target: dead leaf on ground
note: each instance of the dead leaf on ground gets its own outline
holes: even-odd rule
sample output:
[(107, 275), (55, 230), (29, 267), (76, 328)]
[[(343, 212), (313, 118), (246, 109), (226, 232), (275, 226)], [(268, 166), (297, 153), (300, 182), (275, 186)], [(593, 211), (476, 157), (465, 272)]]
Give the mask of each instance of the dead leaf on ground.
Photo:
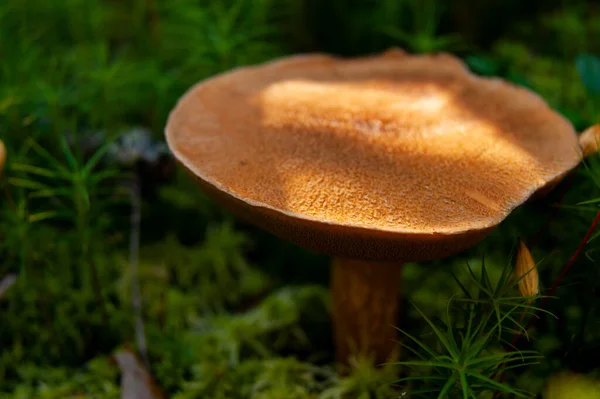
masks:
[(121, 379), (121, 399), (163, 399), (167, 398), (162, 393), (150, 374), (146, 369), (140, 359), (130, 349), (124, 349), (117, 352), (113, 357), (120, 369), (122, 374)]
[(16, 278), (17, 278), (16, 274), (10, 274), (1, 279), (0, 282), (0, 297), (1, 299), (4, 295), (12, 285), (16, 282)]

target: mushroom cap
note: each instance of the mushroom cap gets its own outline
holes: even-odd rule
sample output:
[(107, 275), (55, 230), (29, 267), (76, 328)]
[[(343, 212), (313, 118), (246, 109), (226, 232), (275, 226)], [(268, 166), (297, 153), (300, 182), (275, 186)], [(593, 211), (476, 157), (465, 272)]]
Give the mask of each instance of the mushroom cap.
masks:
[(382, 54), (346, 59), (320, 54), (291, 56), (259, 65), (235, 69), (194, 85), (180, 100), (168, 118), (166, 140), (176, 158), (208, 195), (235, 213), (278, 236), (315, 251), (336, 256), (370, 260), (420, 261), (446, 257), (478, 243), (516, 207), (549, 184), (553, 184), (578, 164), (580, 148), (574, 127), (533, 92), (498, 79), (475, 77), (459, 59), (447, 54), (413, 56), (395, 48)]
[(597, 124), (590, 127), (583, 132), (579, 137), (580, 145), (582, 149), (582, 153), (583, 157), (586, 157), (596, 153), (599, 151), (600, 139), (600, 124)]

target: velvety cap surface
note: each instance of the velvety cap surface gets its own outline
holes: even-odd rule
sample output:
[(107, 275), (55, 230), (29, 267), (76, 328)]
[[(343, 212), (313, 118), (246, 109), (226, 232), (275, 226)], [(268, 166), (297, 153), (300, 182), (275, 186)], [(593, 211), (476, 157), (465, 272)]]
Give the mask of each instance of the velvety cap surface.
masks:
[(580, 157), (577, 136), (571, 124), (548, 107), (538, 95), (500, 80), (473, 76), (458, 59), (446, 54), (413, 56), (396, 49), (379, 55), (350, 59), (318, 55), (294, 56), (251, 67), (239, 68), (199, 83), (184, 95), (171, 114), (166, 129), (167, 142), (180, 163), (192, 173), (209, 194), (239, 214), (285, 238), (315, 250), (343, 256), (357, 256), (367, 258), (423, 260), (451, 254), (474, 244), (537, 190), (556, 180), (578, 164)]

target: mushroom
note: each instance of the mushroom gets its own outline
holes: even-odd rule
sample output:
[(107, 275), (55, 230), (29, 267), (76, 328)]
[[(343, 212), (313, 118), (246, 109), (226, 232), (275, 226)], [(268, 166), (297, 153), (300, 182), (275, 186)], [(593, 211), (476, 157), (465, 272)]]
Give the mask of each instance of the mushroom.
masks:
[(276, 235), (308, 249), (333, 256), (331, 289), (332, 293), (334, 334), (338, 362), (346, 363), (351, 355), (368, 355), (377, 363), (388, 361), (396, 349), (398, 304), (402, 263), (441, 259), (462, 251), (481, 241), (516, 207), (544, 188), (551, 187), (579, 163), (581, 153), (575, 128), (534, 93), (501, 80), (474, 76), (460, 60), (448, 54), (410, 55), (396, 48), (380, 54), (353, 58), (341, 58), (320, 54), (298, 55), (229, 71), (196, 84), (181, 98), (169, 116), (164, 134), (172, 153), (209, 196), (233, 212)]
[(1, 139), (0, 142), (0, 175), (1, 173), (6, 160), (6, 149), (4, 144)]
[(598, 152), (600, 141), (600, 124), (597, 124), (590, 127), (583, 132), (580, 136), (579, 141), (582, 148), (583, 157), (587, 157)]

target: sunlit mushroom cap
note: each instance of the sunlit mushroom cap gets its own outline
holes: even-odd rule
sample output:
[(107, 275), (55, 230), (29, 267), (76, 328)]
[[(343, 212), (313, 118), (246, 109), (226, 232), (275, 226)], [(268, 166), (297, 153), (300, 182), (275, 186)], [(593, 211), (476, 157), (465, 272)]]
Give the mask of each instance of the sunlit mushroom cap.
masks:
[(534, 93), (501, 80), (473, 76), (459, 59), (447, 54), (412, 56), (397, 49), (379, 55), (350, 59), (319, 55), (292, 56), (261, 65), (236, 69), (197, 84), (184, 95), (170, 115), (166, 129), (167, 143), (175, 156), (209, 195), (236, 213), (283, 238), (319, 252), (362, 259), (417, 261), (449, 256), (479, 242), (515, 208), (548, 183), (554, 182), (578, 164), (580, 151), (575, 128)]

